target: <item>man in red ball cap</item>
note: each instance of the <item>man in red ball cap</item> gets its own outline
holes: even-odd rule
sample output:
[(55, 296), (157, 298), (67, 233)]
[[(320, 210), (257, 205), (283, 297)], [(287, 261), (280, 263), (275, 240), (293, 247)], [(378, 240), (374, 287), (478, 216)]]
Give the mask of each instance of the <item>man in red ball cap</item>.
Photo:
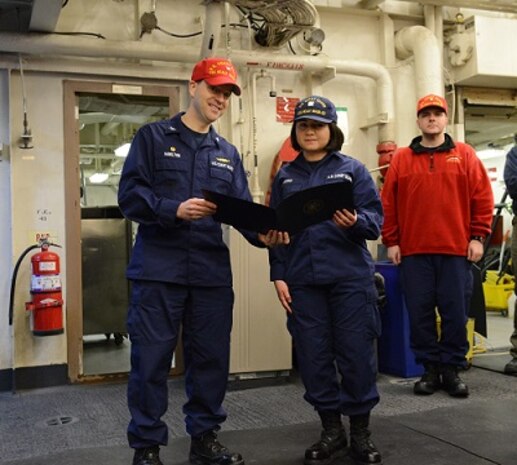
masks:
[[(413, 139), (409, 147), (400, 148), (395, 153), (388, 170), (382, 192), (385, 217), (381, 240), (387, 247), (388, 258), (401, 269), (401, 280), (410, 322), (410, 343), (417, 363), (423, 364), (425, 371), (421, 379), (414, 384), (414, 394), (429, 395), (441, 388), (454, 397), (465, 397), (469, 395), (468, 387), (458, 375), (458, 371), (466, 366), (466, 355), (469, 348), (466, 327), (473, 287), (472, 264), (482, 259), (484, 240), (490, 232), (494, 205), (491, 185), (485, 169), (472, 147), (460, 142), (456, 142), (445, 132), (448, 121), (448, 108), (446, 100), (441, 96), (429, 93), (417, 101), (417, 123), (422, 135)], [(436, 308), (441, 318), (441, 337), (437, 335)]]
[(196, 64), (192, 73), (191, 80), (195, 82), (205, 81), (212, 86), (220, 86), (227, 85), (231, 86), (232, 92), (239, 96), (241, 94), (241, 90), (237, 83), (237, 73), (233, 65), (229, 60), (221, 58), (205, 58)]
[[(224, 242), (220, 223), (214, 220), (215, 204), (203, 198), (202, 190), (207, 189), (251, 201), (246, 175), (238, 150), (217, 133), (212, 125), (227, 109), (231, 95), (241, 93), (235, 69), (228, 59), (212, 57), (195, 64), (188, 87), (191, 100), (188, 108), (169, 119), (148, 124), (140, 128), (134, 138), (122, 172), (118, 194), (119, 206), (126, 217), (138, 224), (138, 231), (126, 275), (132, 283), (132, 294), (128, 311), (127, 326), (131, 341), (131, 369), (128, 384), (128, 402), (131, 418), (127, 433), (130, 447), (135, 449), (133, 465), (162, 465), (159, 455), (159, 447), (168, 443), (168, 428), (162, 418), (168, 407), (168, 392), (167, 381), (174, 352), (182, 330), (187, 400), (183, 407), (187, 432), (191, 437), (190, 462), (202, 465), (244, 465), (244, 460), (239, 453), (231, 452), (218, 441), (217, 433), (227, 416), (222, 405), (226, 390), (229, 371), (230, 337), (234, 296), (228, 246)], [(238, 229), (249, 242), (258, 247), (271, 246), (288, 241), (288, 234), (270, 230), (266, 235)]]
[(425, 109), (432, 108), (430, 107), (440, 110), (447, 115), (448, 113), (448, 106), (447, 102), (444, 97), (439, 96), (434, 94), (429, 94), (419, 99), (417, 103), (417, 116)]

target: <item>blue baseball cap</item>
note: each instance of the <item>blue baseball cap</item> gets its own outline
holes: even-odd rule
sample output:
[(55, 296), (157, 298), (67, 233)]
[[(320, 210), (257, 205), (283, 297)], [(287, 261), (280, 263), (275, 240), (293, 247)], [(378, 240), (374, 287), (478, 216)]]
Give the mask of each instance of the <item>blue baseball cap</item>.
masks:
[(325, 123), (337, 123), (337, 113), (334, 104), (327, 98), (319, 96), (311, 96), (301, 100), (296, 104), (294, 114), (294, 121), (298, 121), (304, 119), (309, 119), (319, 121)]

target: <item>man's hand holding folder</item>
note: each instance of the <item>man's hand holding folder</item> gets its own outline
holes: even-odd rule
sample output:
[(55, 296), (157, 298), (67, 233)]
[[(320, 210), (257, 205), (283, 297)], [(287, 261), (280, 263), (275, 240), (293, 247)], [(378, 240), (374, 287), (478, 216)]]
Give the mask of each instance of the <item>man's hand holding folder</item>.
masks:
[(347, 209), (353, 212), (354, 208), (352, 189), (352, 182), (342, 181), (335, 183), (322, 185), (300, 191), (284, 199), (275, 209), (256, 203), (244, 200), (207, 190), (203, 190), (204, 197), (217, 205), (217, 210), (214, 216), (215, 220), (235, 227), (265, 234), (269, 230), (283, 231), (294, 234), (314, 224), (331, 219), (337, 210)]

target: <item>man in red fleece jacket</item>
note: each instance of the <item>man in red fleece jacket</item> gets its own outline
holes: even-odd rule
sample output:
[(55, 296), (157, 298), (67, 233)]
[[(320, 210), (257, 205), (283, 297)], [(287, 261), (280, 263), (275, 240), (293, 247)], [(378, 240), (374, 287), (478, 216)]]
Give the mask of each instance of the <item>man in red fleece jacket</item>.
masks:
[[(417, 363), (424, 364), (425, 371), (421, 379), (414, 384), (414, 393), (421, 395), (433, 394), (440, 387), (454, 397), (467, 397), (469, 393), (467, 386), (458, 375), (458, 369), (465, 367), (468, 348), (466, 325), (473, 284), (471, 265), (482, 258), (484, 240), (490, 232), (494, 205), (492, 189), (485, 168), (470, 145), (454, 141), (445, 131), (448, 121), (447, 101), (441, 96), (430, 94), (419, 99), (417, 105), (417, 124), (422, 134), (411, 141), (410, 146), (398, 149), (390, 164), (382, 191), (382, 198), (385, 215), (382, 237), (389, 259), (401, 268), (401, 280), (410, 320), (410, 343)], [(435, 308), (441, 317), (441, 337), (437, 333)]]

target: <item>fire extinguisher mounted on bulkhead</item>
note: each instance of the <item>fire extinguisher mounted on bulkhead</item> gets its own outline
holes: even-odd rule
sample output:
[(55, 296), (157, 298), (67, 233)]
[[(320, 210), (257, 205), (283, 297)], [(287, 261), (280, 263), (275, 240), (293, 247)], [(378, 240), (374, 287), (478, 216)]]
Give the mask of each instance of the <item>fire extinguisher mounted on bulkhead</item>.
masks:
[(31, 311), (31, 328), (34, 335), (41, 336), (60, 334), (64, 333), (63, 322), (63, 305), (59, 256), (55, 253), (48, 250), (50, 246), (62, 247), (44, 240), (38, 244), (28, 247), (22, 254), (16, 263), (12, 279), (9, 312), (9, 324), (12, 325), (13, 319), (13, 307), (16, 279), (19, 267), (24, 257), (33, 249), (40, 248), (42, 250), (31, 257), (31, 282), (30, 286), (31, 300), (25, 304), (27, 311)]

